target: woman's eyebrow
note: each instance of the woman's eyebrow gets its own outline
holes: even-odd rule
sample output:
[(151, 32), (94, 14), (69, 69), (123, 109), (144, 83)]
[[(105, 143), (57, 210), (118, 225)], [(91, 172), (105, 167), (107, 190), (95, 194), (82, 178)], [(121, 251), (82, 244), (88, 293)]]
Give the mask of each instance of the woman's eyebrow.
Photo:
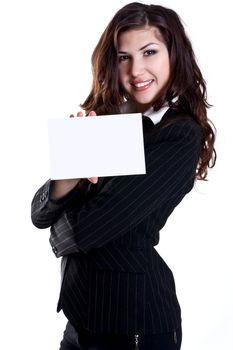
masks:
[(149, 46), (152, 45), (158, 45), (160, 44), (153, 42), (151, 42), (147, 44), (139, 49), (139, 51), (143, 50)]
[[(140, 48), (139, 51), (141, 51), (148, 47), (148, 46), (153, 45), (158, 45), (160, 44), (153, 42), (151, 42), (147, 44)], [(127, 52), (123, 51), (118, 51), (119, 54), (127, 54)]]

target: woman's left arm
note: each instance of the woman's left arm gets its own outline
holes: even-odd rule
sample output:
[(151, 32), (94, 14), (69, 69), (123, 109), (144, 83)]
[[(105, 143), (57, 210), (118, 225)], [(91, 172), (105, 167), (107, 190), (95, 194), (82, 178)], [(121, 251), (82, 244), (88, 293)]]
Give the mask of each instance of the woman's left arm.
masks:
[(188, 119), (187, 121), (179, 120), (170, 125), (159, 130), (155, 135), (151, 143), (145, 149), (146, 166), (147, 170), (146, 175), (121, 176), (111, 178), (98, 194), (85, 203), (79, 210), (75, 209), (65, 210), (62, 215), (58, 220), (51, 228), (50, 242), (57, 257), (81, 251), (86, 252), (104, 245), (129, 231), (134, 226), (154, 210), (178, 196), (183, 196), (191, 190), (194, 181), (199, 154), (202, 135), (200, 129), (194, 121)]
[(52, 199), (51, 195), (54, 189), (54, 182), (49, 179), (44, 185), (39, 188), (34, 197), (31, 204), (31, 219), (33, 224), (38, 228), (44, 229), (49, 227), (55, 223), (61, 215), (64, 210), (75, 201), (77, 207), (81, 206), (85, 199), (85, 194), (86, 190), (90, 183), (86, 180), (80, 182), (75, 186), (65, 195), (59, 199)]

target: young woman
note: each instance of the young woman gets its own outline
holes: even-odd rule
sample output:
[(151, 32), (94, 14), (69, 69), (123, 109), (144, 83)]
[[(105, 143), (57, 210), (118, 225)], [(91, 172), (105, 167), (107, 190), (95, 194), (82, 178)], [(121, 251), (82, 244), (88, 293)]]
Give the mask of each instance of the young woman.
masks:
[[(92, 57), (93, 81), (91, 92), (82, 106), (87, 115), (139, 112), (143, 113), (143, 124), (147, 175), (141, 175), (49, 181), (38, 190), (32, 202), (32, 222), (39, 228), (51, 227), (50, 243), (57, 257), (62, 256), (62, 284), (58, 306), (58, 311), (62, 309), (68, 321), (60, 349), (108, 349), (173, 350), (181, 347), (181, 315), (172, 272), (154, 248), (159, 242), (159, 233), (171, 213), (193, 186), (195, 179), (205, 180), (208, 168), (215, 164), (214, 131), (207, 117), (206, 85), (196, 62), (190, 41), (187, 37), (178, 15), (172, 10), (161, 6), (132, 3), (125, 6), (116, 13), (99, 40)], [(77, 116), (83, 116), (80, 111)]]

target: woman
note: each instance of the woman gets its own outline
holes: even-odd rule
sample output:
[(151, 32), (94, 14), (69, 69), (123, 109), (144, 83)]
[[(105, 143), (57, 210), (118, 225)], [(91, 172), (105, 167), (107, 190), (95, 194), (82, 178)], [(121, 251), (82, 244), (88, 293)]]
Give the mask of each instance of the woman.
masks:
[[(57, 257), (62, 256), (62, 285), (57, 310), (62, 310), (69, 320), (60, 349), (139, 349), (181, 349), (181, 315), (172, 272), (154, 248), (159, 243), (159, 233), (171, 213), (193, 186), (195, 179), (206, 180), (208, 167), (214, 166), (216, 156), (214, 148), (215, 135), (207, 116), (206, 85), (195, 60), (191, 44), (177, 14), (172, 10), (160, 6), (132, 3), (125, 6), (116, 13), (99, 40), (92, 57), (93, 81), (91, 92), (82, 106), (87, 115), (142, 112), (143, 116), (144, 143), (147, 173), (143, 175), (49, 181), (38, 190), (32, 202), (32, 222), (39, 228), (51, 227), (50, 243)], [(80, 111), (77, 116), (83, 116)]]

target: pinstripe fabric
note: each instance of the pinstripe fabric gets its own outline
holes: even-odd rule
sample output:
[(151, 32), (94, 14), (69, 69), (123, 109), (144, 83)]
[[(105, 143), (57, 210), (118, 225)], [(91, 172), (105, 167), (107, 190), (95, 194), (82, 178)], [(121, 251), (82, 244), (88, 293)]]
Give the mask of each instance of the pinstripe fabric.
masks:
[(174, 209), (193, 186), (201, 139), (200, 129), (191, 117), (169, 110), (158, 125), (144, 125), (145, 152), (147, 175), (141, 175), (101, 178), (96, 186), (85, 181), (63, 198), (57, 201), (52, 201), (48, 198), (52, 183), (49, 181), (39, 189), (32, 202), (32, 222), (39, 228), (51, 227), (50, 243), (57, 257), (63, 256), (63, 279), (58, 309), (62, 308), (66, 316), (77, 329), (85, 328), (91, 331), (99, 333), (136, 334), (152, 334), (172, 331), (180, 326), (181, 316), (179, 304), (177, 300), (173, 275), (171, 271), (154, 247), (159, 241), (159, 232)]

